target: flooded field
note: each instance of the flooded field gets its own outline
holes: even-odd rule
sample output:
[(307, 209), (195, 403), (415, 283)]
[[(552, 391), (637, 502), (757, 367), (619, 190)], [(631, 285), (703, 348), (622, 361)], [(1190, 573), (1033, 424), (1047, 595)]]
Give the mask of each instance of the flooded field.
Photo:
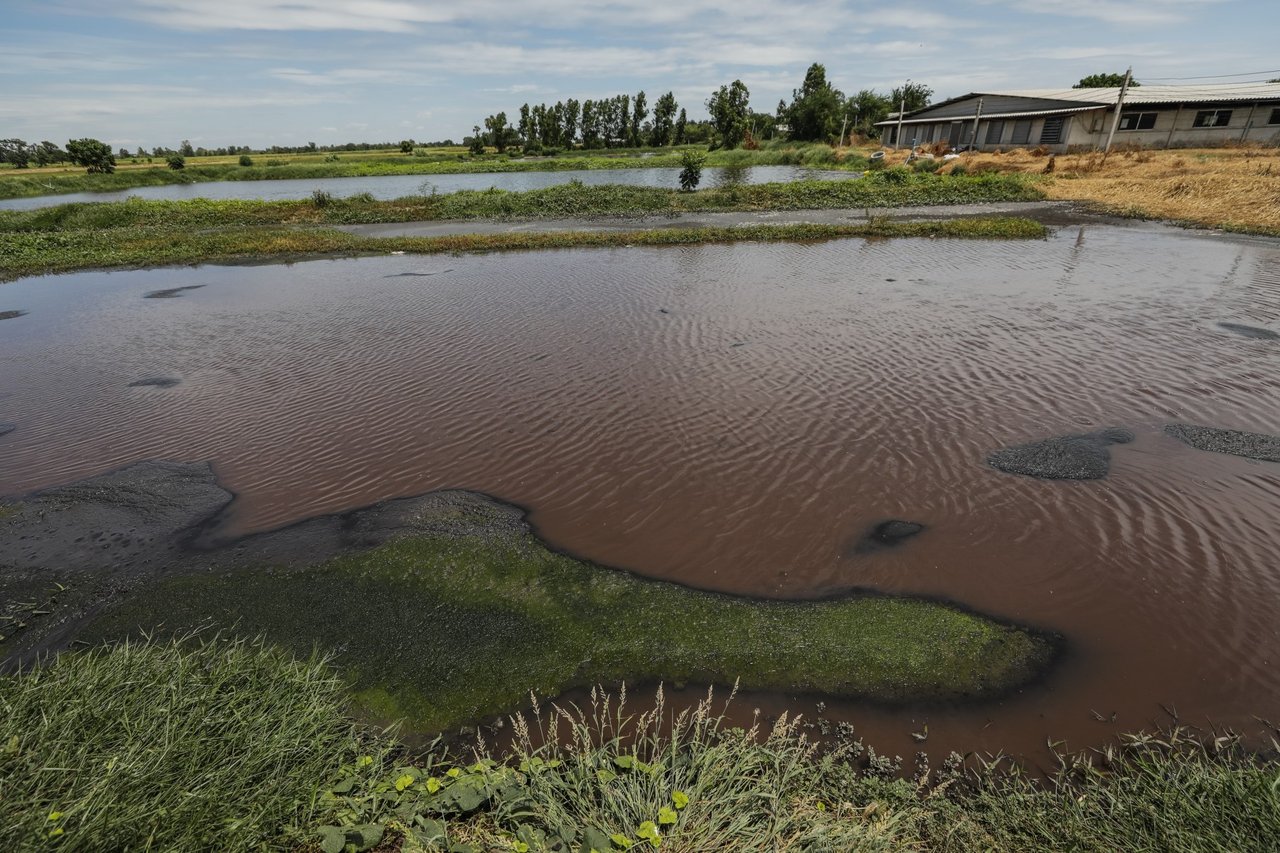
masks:
[[(386, 175), (359, 177), (209, 182), (143, 187), (111, 192), (62, 194), (0, 201), (0, 209), (25, 210), (77, 202), (114, 202), (133, 197), (150, 200), (238, 199), (278, 201), (309, 198), (317, 189), (341, 198), (367, 192), (379, 199), (393, 199), (408, 196), (495, 188), (510, 191), (526, 191), (578, 181), (591, 186), (614, 184), (679, 188), (679, 168), (624, 169), (447, 174)], [(704, 169), (703, 186), (708, 187), (727, 180), (750, 184), (807, 180), (850, 180), (861, 176), (856, 172), (820, 170), (794, 166), (755, 166), (731, 170), (720, 167)]]
[[(1066, 636), (1069, 655), (1044, 683), (995, 705), (900, 712), (827, 701), (826, 719), (850, 721), (878, 749), (908, 757), (919, 747), (908, 735), (927, 721), (931, 754), (954, 748), (1036, 753), (1048, 734), (1081, 748), (1166, 719), (1161, 702), (1186, 720), (1258, 728), (1251, 715), (1280, 719), (1280, 464), (1194, 450), (1162, 431), (1171, 421), (1280, 433), (1280, 342), (1260, 332), (1280, 330), (1280, 247), (1275, 242), (1230, 240), (1157, 228), (1065, 228), (1046, 242), (875, 241), (567, 251), (451, 258), (406, 256), (279, 265), (80, 274), (0, 284), (0, 311), (27, 312), (0, 321), (0, 426), (0, 494), (15, 494), (100, 473), (141, 459), (212, 460), (220, 480), (238, 496), (227, 534), (266, 529), (309, 516), (446, 487), (476, 489), (529, 508), (534, 526), (555, 546), (613, 566), (698, 587), (757, 596), (807, 598), (859, 587), (942, 598)], [(1110, 446), (1110, 475), (1091, 481), (1047, 481), (1001, 472), (984, 463), (988, 453), (1013, 444), (1112, 427), (1132, 430), (1134, 441)], [(923, 532), (893, 547), (860, 547), (867, 532), (889, 518), (923, 524)], [(819, 697), (746, 695), (737, 710), (813, 709)]]

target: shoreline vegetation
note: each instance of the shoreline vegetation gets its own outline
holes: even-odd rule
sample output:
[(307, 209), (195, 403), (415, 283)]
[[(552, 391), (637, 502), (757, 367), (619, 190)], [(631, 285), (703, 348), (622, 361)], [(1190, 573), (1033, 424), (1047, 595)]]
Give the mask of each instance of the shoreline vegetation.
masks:
[(666, 709), (660, 688), (653, 711), (638, 715), (598, 689), (584, 708), (538, 705), (509, 717), (510, 747), (405, 746), (393, 732), (355, 721), (345, 710), (344, 683), (321, 657), (297, 659), (261, 641), (215, 636), (148, 641), (67, 653), (47, 665), (0, 678), (0, 843), (17, 853), (51, 849), (262, 850), (320, 853), (347, 851), (535, 851), (708, 850), (1027, 851), (1194, 850), (1269, 851), (1280, 847), (1280, 780), (1273, 757), (1250, 752), (1233, 733), (1184, 728), (1127, 735), (1094, 752), (1056, 753), (1059, 767), (1043, 780), (1001, 757), (917, 754), (911, 762), (880, 754), (844, 726), (834, 738), (812, 740), (801, 716), (760, 719), (747, 731), (724, 722), (725, 702), (712, 695), (691, 710)]
[(688, 212), (837, 209), (1038, 200), (1044, 195), (1024, 178), (1007, 176), (943, 177), (891, 169), (856, 181), (811, 181), (716, 188), (689, 193), (650, 187), (568, 184), (524, 192), (472, 191), (380, 201), (367, 197), (333, 198), (323, 194), (300, 201), (141, 201), (63, 205), (28, 211), (0, 211), (0, 280), (84, 269), (150, 266), (253, 259), (269, 260), (398, 252), (427, 253), (594, 246), (659, 245), (757, 240), (806, 240), (860, 237), (1040, 238), (1046, 235), (1044, 227), (1028, 220), (1008, 218), (962, 219), (939, 222), (894, 222), (879, 220), (849, 225), (795, 225), (495, 234), (423, 238), (365, 238), (323, 226), (421, 221), (663, 216)]

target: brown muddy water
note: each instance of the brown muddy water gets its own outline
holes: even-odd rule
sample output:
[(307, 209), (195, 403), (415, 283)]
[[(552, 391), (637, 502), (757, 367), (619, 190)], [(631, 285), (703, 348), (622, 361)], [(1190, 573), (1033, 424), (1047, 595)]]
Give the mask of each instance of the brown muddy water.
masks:
[[(209, 460), (237, 500), (227, 533), (268, 528), (308, 516), (449, 486), (479, 490), (528, 507), (538, 531), (557, 547), (649, 576), (732, 593), (803, 598), (856, 587), (947, 598), (981, 611), (1062, 632), (1071, 651), (1044, 683), (1001, 702), (974, 707), (889, 711), (828, 700), (827, 720), (849, 720), (877, 749), (909, 757), (919, 747), (907, 734), (928, 722), (931, 754), (955, 748), (1036, 754), (1050, 734), (1080, 748), (1166, 719), (1161, 702), (1189, 721), (1259, 729), (1252, 715), (1280, 719), (1280, 465), (1197, 451), (1160, 432), (1170, 420), (1280, 433), (1280, 341), (1250, 338), (1217, 325), (1223, 322), (1280, 330), (1280, 245), (1147, 228), (1065, 228), (1046, 242), (875, 241), (563, 251), (453, 258), (404, 256), (268, 266), (77, 274), (0, 284), (0, 308), (29, 312), (0, 324), (0, 420), (18, 427), (0, 439), (0, 493), (21, 493), (147, 459)], [(1110, 425), (1133, 429), (1134, 443), (1114, 446), (1106, 480), (1047, 482), (1001, 473), (983, 464), (993, 448)], [(896, 517), (928, 526), (899, 547), (859, 554), (853, 545), (875, 523)], [(791, 707), (813, 714), (819, 697), (746, 696), (736, 704), (742, 714)], [(146, 293), (199, 285), (157, 300)]]

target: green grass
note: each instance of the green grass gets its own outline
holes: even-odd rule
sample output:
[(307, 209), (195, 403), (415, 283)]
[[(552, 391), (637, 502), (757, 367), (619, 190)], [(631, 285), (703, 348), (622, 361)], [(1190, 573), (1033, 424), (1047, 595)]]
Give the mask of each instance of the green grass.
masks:
[(266, 843), (279, 847), (287, 827), (314, 819), (318, 786), (357, 754), (356, 730), (345, 713), (341, 682), (317, 659), (299, 660), (252, 643), (221, 640), (210, 644), (125, 644), (108, 651), (62, 655), (50, 665), (0, 679), (0, 848), (7, 850), (249, 850)]
[(826, 744), (814, 743), (800, 719), (789, 716), (745, 730), (729, 727), (712, 695), (693, 709), (667, 709), (659, 692), (655, 710), (637, 717), (620, 701), (594, 690), (587, 708), (535, 705), (532, 714), (513, 716), (510, 752), (478, 744), (462, 753), (437, 743), (410, 751), (389, 735), (354, 723), (342, 711), (343, 685), (316, 660), (297, 661), (267, 646), (214, 637), (210, 642), (128, 644), (64, 654), (48, 666), (0, 679), (0, 845), (7, 850), (306, 851), (380, 849), (482, 851), (652, 850), (692, 851), (1008, 851), (1272, 851), (1280, 848), (1280, 763), (1245, 750), (1233, 735), (1182, 731), (1128, 736), (1091, 754), (1060, 755), (1060, 769), (1047, 780), (1029, 776), (1007, 761), (917, 761), (912, 779), (845, 730)]
[[(149, 167), (120, 169), (110, 174), (89, 175), (79, 171), (29, 173), (20, 169), (0, 175), (0, 199), (30, 197), (68, 193), (117, 191), (138, 187), (211, 182), (410, 175), (489, 173), (679, 167), (680, 153), (681, 149), (621, 149), (565, 152), (552, 158), (489, 154), (477, 157), (462, 153), (428, 153), (423, 157), (383, 151), (339, 154), (336, 161), (324, 161), (313, 155), (253, 155), (254, 166), (241, 167), (232, 162), (203, 163), (192, 158), (181, 172), (168, 169), (161, 157)], [(864, 169), (867, 160), (856, 154), (846, 156), (825, 145), (794, 145), (759, 151), (710, 151), (707, 166), (776, 165), (797, 165), (828, 169)], [(235, 158), (208, 158), (225, 161)]]
[(746, 241), (815, 240), (862, 237), (926, 237), (968, 239), (1042, 239), (1047, 233), (1045, 227), (1026, 218), (995, 217), (922, 222), (871, 221), (863, 224), (835, 225), (812, 224), (690, 228), (666, 228), (626, 231), (519, 232), (428, 237), (363, 237), (328, 228), (242, 227), (184, 231), (161, 226), (46, 232), (16, 232), (0, 235), (0, 281), (31, 275), (53, 274), (86, 269), (129, 268), (168, 265), (366, 255), (397, 251), (428, 254), (591, 247), (681, 245)]
[(314, 648), (339, 650), (335, 661), (351, 678), (358, 702), (380, 719), (406, 718), (415, 729), (430, 731), (451, 729), (516, 707), (531, 690), (549, 696), (592, 683), (660, 679), (685, 683), (742, 683), (753, 688), (815, 691), (892, 703), (998, 695), (1035, 678), (1051, 664), (1058, 645), (1053, 638), (933, 602), (884, 596), (863, 596), (820, 602), (763, 601), (706, 593), (593, 565), (550, 551), (533, 534), (496, 534), (483, 524), (491, 508), (467, 510), (478, 531), (461, 536), (423, 535), (399, 540), (373, 550), (302, 570), (250, 570), (174, 579), (142, 589), (88, 629), (87, 639), (119, 637), (140, 626), (184, 630), (210, 622), (255, 636), (260, 634), (303, 655)]

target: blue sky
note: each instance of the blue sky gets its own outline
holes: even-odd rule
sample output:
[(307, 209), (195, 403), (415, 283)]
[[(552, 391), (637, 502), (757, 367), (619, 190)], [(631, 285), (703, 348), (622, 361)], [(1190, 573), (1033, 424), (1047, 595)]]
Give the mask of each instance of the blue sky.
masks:
[(520, 103), (601, 97), (644, 89), (650, 100), (670, 88), (693, 117), (705, 115), (701, 104), (713, 89), (738, 77), (749, 85), (753, 108), (769, 112), (797, 86), (810, 62), (824, 62), (831, 82), (848, 93), (866, 87), (885, 91), (907, 78), (931, 85), (936, 99), (983, 89), (1067, 86), (1087, 73), (1133, 66), (1138, 79), (1265, 72), (1280, 68), (1280, 3), (1273, 0), (968, 0), (962, 3), (740, 0), (598, 0), (581, 4), (561, 0), (112, 0), (5, 0), (0, 36), (0, 136), (64, 143), (70, 137), (95, 136), (118, 146), (176, 146), (183, 138), (207, 147), (461, 137), (488, 114), (505, 109), (514, 118)]

